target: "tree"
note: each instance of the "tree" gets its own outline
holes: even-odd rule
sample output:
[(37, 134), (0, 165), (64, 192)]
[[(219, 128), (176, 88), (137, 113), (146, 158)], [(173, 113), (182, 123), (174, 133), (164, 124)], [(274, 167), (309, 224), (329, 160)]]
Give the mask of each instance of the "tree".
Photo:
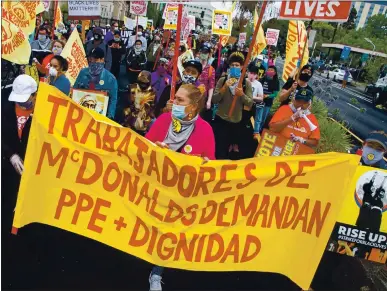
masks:
[(357, 10), (353, 7), (350, 12), (347, 22), (343, 23), (342, 27), (348, 30), (353, 30), (355, 27), (355, 21), (357, 17)]
[(153, 25), (154, 27), (158, 27), (161, 25), (162, 15), (163, 11), (161, 11), (158, 9), (157, 8), (157, 4), (148, 2), (147, 11), (147, 16), (148, 18), (153, 20)]
[(379, 38), (383, 38), (387, 37), (387, 18), (386, 16), (382, 14), (378, 14), (373, 16), (368, 19), (365, 29), (368, 33), (372, 34), (374, 37)]

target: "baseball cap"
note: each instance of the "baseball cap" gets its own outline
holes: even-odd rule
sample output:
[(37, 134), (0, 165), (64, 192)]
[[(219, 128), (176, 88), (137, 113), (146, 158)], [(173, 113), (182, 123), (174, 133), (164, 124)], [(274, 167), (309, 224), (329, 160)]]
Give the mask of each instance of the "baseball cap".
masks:
[(262, 60), (263, 62), (264, 58), (263, 55), (258, 55), (257, 59), (258, 57), (258, 60)]
[(184, 70), (187, 67), (193, 67), (197, 69), (200, 75), (202, 72), (202, 65), (199, 61), (193, 60), (189, 60), (183, 63)]
[(295, 96), (295, 100), (302, 100), (308, 102), (311, 100), (312, 100), (313, 94), (314, 93), (310, 90), (306, 88), (301, 88), (303, 89), (298, 90)]
[(17, 102), (26, 102), (32, 94), (36, 92), (37, 90), (37, 84), (35, 80), (30, 76), (25, 74), (21, 75), (20, 75), (14, 80), (13, 85), (12, 91), (10, 95), (8, 100), (10, 101)]
[(372, 131), (365, 140), (367, 142), (376, 142), (382, 145), (385, 150), (387, 151), (387, 134), (383, 131)]
[(210, 53), (210, 48), (207, 46), (203, 46), (200, 48), (200, 52), (206, 53)]
[(165, 58), (160, 58), (159, 61), (160, 64), (167, 64), (170, 62)]
[(104, 58), (105, 54), (103, 50), (99, 47), (94, 48), (91, 52), (91, 53), (89, 57), (94, 57), (92, 58), (99, 59)]
[(93, 29), (93, 33), (96, 34), (103, 36), (103, 32), (101, 28), (99, 27), (97, 27)]

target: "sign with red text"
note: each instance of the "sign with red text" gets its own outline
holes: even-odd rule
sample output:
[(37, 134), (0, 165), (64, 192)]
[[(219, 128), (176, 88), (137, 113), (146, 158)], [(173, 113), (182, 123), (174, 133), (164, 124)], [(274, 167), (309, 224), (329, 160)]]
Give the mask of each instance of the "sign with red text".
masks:
[(266, 32), (266, 41), (267, 45), (269, 45), (276, 46), (278, 41), (280, 30), (268, 28)]
[(346, 22), (348, 18), (352, 4), (352, 1), (340, 1), (336, 0), (330, 1), (313, 1), (308, 0), (304, 1), (298, 1), (289, 0), (285, 1), (282, 1), (281, 5), (279, 19), (300, 20), (308, 20), (336, 22)]
[(130, 1), (130, 13), (133, 14), (141, 16), (146, 16), (147, 12), (147, 1)]

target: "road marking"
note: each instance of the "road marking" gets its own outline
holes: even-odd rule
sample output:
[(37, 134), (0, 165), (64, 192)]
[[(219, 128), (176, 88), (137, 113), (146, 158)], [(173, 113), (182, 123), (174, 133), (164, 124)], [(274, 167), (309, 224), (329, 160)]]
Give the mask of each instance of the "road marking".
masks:
[(345, 103), (352, 107), (358, 110), (359, 112), (360, 110), (361, 109), (347, 102)]

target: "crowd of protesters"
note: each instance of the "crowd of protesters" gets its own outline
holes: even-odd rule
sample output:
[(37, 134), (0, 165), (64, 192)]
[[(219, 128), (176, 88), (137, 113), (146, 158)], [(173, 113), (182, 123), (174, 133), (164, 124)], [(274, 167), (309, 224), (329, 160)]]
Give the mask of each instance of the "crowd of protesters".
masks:
[[(114, 22), (106, 28), (106, 35), (101, 27), (92, 26), (85, 36), (85, 51), (89, 66), (81, 70), (72, 88), (105, 91), (109, 97), (107, 117), (133, 130), (161, 147), (185, 154), (200, 156), (204, 162), (217, 159), (236, 159), (253, 158), (263, 130), (268, 129), (287, 138), (314, 148), (318, 146), (320, 135), (318, 120), (311, 112), (314, 90), (308, 83), (313, 74), (313, 68), (308, 64), (293, 74), (281, 88), (274, 54), (260, 55), (253, 59), (246, 59), (247, 51), (243, 45), (229, 44), (220, 48), (216, 37), (203, 39), (193, 30), (186, 41), (180, 43), (179, 56), (190, 50), (193, 57), (182, 62), (182, 71), (177, 69), (175, 97), (171, 99), (171, 91), (175, 51), (175, 35), (165, 31), (145, 29), (139, 25), (128, 39), (122, 39), (121, 32), (126, 27)], [(2, 155), (20, 178), (24, 170), (24, 160), (38, 87), (37, 82), (20, 69), (19, 76), (14, 75), (13, 85), (2, 115), (3, 124), (7, 125), (2, 137)], [(73, 25), (54, 34), (47, 23), (38, 28), (32, 42), (31, 64), (35, 64), (41, 77), (65, 94), (71, 96), (71, 84), (66, 75), (69, 65), (66, 59), (60, 56), (72, 31), (77, 30), (81, 35), (82, 27)], [(387, 168), (382, 156), (387, 152), (387, 139), (385, 133), (372, 134), (372, 140), (367, 140), (362, 149), (357, 149), (354, 153), (362, 155), (362, 163), (376, 167)], [(154, 267), (150, 277), (150, 290), (161, 290), (162, 267)], [(119, 81), (127, 78), (129, 85), (126, 94), (119, 96)], [(275, 98), (282, 104), (276, 112), (271, 112)], [(242, 77), (242, 67), (248, 65), (247, 75)], [(316, 127), (312, 131), (309, 121)], [(376, 158), (370, 160), (370, 153)], [(117, 103), (123, 104), (121, 109)], [(16, 182), (15, 193), (18, 186)]]

